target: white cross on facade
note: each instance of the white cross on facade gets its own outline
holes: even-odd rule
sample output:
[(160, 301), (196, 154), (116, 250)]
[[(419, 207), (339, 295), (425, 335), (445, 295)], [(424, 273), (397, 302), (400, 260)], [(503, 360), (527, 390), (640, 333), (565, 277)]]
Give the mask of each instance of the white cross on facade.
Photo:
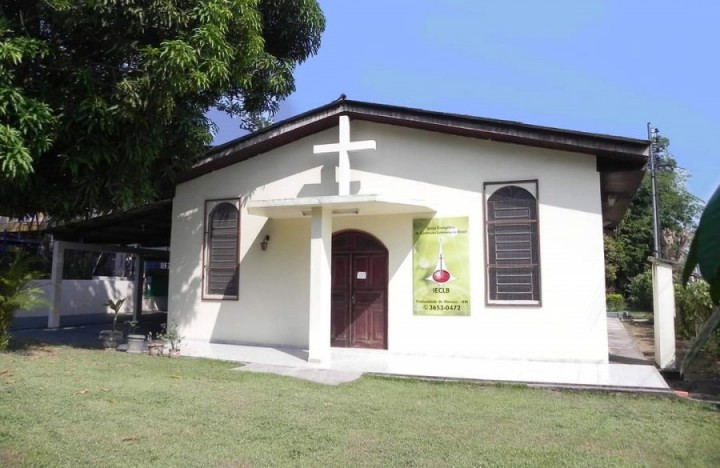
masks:
[(338, 176), (339, 195), (350, 195), (350, 173), (349, 152), (372, 149), (376, 150), (376, 140), (371, 140), (352, 142), (350, 140), (350, 125), (348, 116), (339, 116), (339, 142), (334, 144), (314, 145), (314, 154), (332, 153), (335, 152), (339, 153)]

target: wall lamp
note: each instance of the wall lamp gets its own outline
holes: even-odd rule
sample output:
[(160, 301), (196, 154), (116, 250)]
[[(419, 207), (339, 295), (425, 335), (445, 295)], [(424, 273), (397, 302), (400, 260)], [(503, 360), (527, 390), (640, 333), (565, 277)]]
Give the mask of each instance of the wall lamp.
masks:
[(270, 237), (269, 235), (265, 235), (265, 236), (261, 242), (260, 241), (260, 246), (262, 251), (266, 251), (268, 247), (269, 243)]

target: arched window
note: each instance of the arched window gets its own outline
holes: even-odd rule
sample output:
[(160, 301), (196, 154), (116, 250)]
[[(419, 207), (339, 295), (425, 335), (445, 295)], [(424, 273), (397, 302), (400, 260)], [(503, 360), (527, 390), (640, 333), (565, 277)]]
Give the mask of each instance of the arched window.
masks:
[(204, 299), (238, 299), (238, 283), (239, 263), (238, 259), (239, 239), (239, 209), (238, 202), (234, 200), (228, 201), (215, 201), (206, 203), (205, 242), (204, 269)]
[(536, 182), (514, 185), (500, 184), (485, 188), (491, 194), (487, 200), (486, 215), (487, 249), (487, 298), (490, 303), (540, 304), (540, 261), (538, 233), (537, 199), (528, 189), (518, 185), (527, 186), (536, 193)]

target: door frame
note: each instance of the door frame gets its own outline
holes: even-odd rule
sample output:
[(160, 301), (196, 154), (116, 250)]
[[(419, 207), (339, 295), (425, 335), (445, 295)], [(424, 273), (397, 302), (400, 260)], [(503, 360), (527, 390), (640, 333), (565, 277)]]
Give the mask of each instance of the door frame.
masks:
[[(365, 231), (358, 229), (343, 229), (332, 234), (332, 240), (331, 257), (336, 254), (349, 254), (349, 255), (365, 253), (384, 253), (386, 261), (386, 266), (387, 270), (385, 274), (386, 278), (384, 292), (384, 327), (383, 331), (384, 335), (384, 347), (379, 349), (389, 350), (389, 333), (388, 335), (389, 321), (388, 299), (389, 289), (389, 250), (381, 240), (374, 235)], [(356, 234), (368, 238), (381, 247), (376, 250), (367, 250), (347, 249), (337, 250), (335, 238), (349, 234)], [(351, 347), (347, 347), (353, 349), (376, 349), (378, 348)], [(352, 275), (352, 266), (353, 262), (351, 261), (350, 271)], [(352, 278), (351, 276), (350, 286), (352, 289)], [(332, 329), (331, 331), (331, 343), (332, 341)]]

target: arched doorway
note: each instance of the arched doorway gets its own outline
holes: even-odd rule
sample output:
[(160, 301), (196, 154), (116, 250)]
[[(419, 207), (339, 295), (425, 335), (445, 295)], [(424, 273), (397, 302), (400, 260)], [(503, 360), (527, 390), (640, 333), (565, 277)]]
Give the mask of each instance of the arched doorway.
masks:
[(331, 325), (331, 346), (344, 347), (387, 349), (387, 300), (388, 278), (388, 251), (381, 242), (369, 234), (358, 231), (343, 231), (333, 235), (332, 246), (332, 302)]

